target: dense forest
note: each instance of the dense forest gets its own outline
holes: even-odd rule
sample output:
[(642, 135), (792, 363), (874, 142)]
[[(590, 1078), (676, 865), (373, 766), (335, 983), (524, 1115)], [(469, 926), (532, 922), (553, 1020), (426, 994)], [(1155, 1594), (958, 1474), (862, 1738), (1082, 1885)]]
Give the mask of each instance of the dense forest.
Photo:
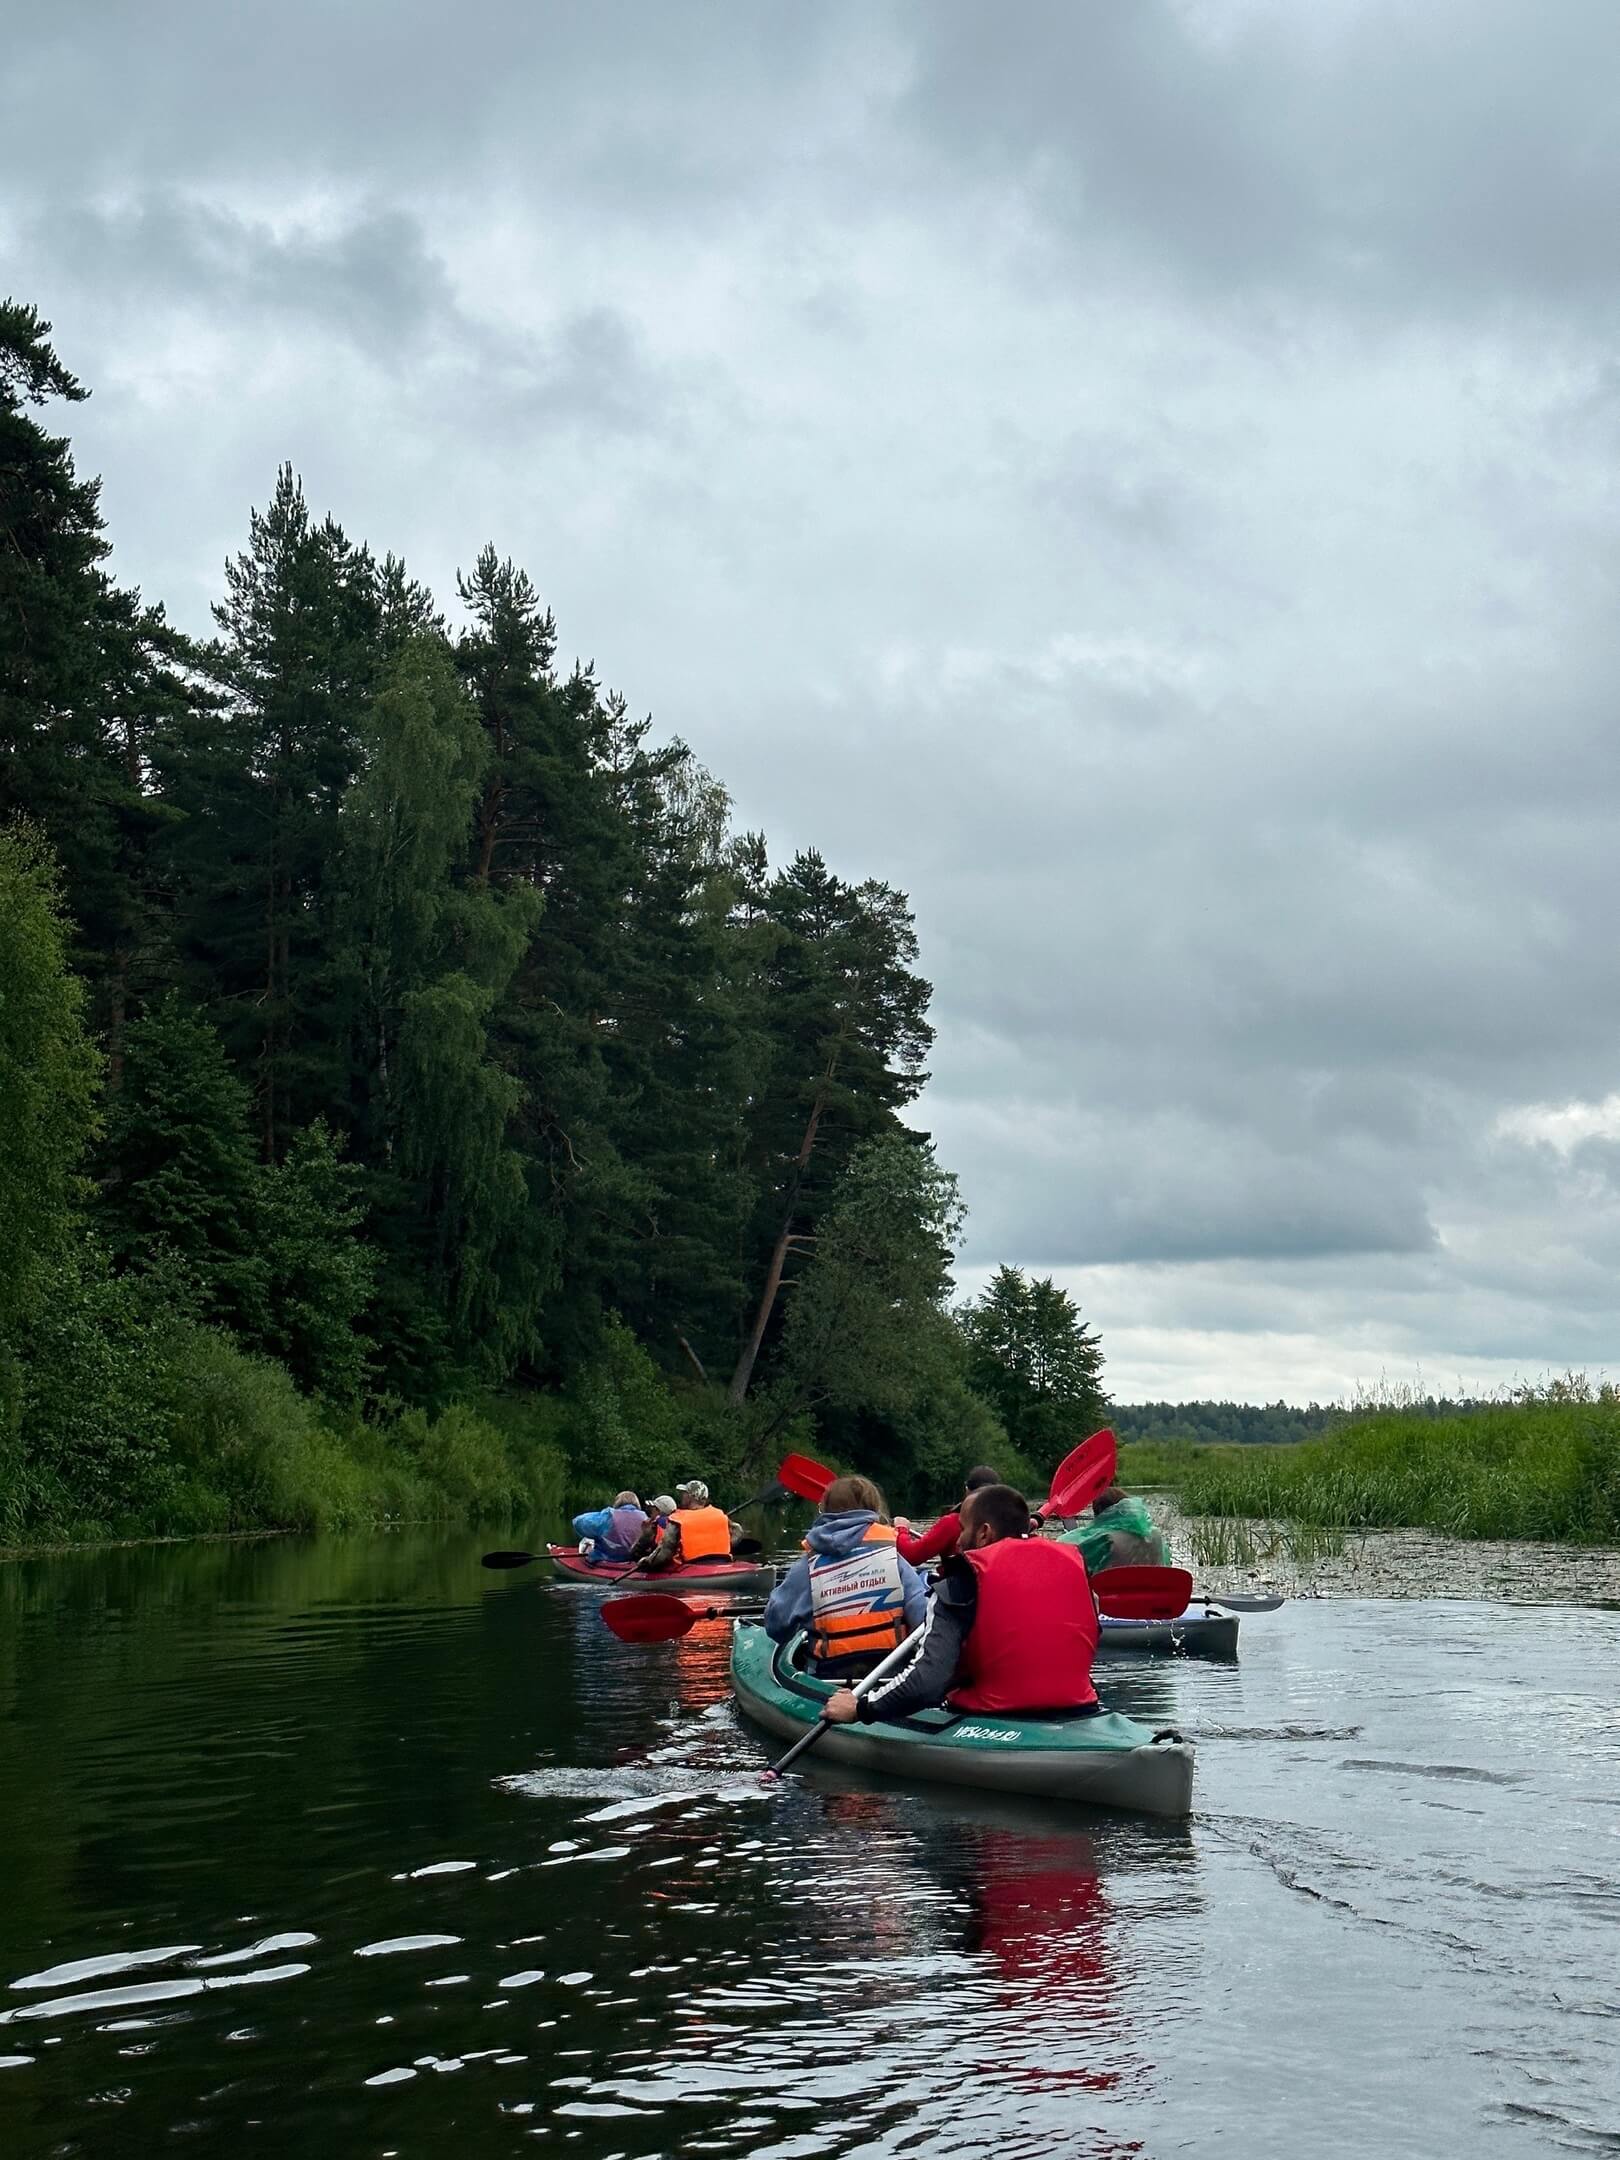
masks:
[(950, 1493), (964, 1465), (988, 1456), (1028, 1479), (1104, 1411), (1099, 1343), (1063, 1292), (1003, 1269), (982, 1301), (952, 1311), (951, 1265), (963, 1214), (954, 1181), (904, 1115), (927, 1079), (930, 993), (906, 896), (878, 878), (843, 879), (812, 849), (776, 864), (759, 833), (733, 831), (726, 791), (682, 741), (662, 741), (587, 664), (561, 665), (558, 628), (526, 570), (486, 546), (456, 582), (453, 616), (407, 571), (311, 508), (288, 465), (224, 571), (211, 639), (190, 638), (113, 574), (97, 493), (50, 422), (84, 395), (32, 307), (0, 307), (0, 1457), (0, 1539), (551, 1507), (603, 1483), (659, 1486), (688, 1471), (737, 1489), (795, 1441), (877, 1472), (914, 1506)]

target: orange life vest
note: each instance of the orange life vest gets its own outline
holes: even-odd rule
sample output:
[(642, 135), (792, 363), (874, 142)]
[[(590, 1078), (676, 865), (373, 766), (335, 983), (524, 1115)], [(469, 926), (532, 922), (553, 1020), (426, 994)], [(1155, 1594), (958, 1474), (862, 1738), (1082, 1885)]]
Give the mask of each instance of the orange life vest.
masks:
[(669, 1519), (679, 1527), (681, 1562), (719, 1558), (729, 1558), (731, 1553), (731, 1531), (729, 1521), (724, 1512), (715, 1506), (708, 1505), (697, 1508), (678, 1508)]
[(905, 1638), (904, 1592), (894, 1528), (875, 1522), (867, 1528), (859, 1546), (845, 1555), (811, 1554), (809, 1565), (811, 1607), (810, 1650), (818, 1668), (856, 1658), (882, 1657)]

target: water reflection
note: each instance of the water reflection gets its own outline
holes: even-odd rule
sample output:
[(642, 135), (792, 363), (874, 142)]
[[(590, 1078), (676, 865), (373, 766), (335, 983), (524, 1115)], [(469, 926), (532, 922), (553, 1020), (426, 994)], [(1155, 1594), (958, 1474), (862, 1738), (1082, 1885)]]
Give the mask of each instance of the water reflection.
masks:
[(580, 2156), (1121, 2153), (1508, 2154), (1612, 2149), (1615, 1883), (1610, 1865), (1620, 1753), (1611, 1682), (1620, 1626), (1611, 1614), (1514, 1615), (1482, 1607), (1295, 1607), (1248, 1632), (1242, 1665), (1109, 1667), (1103, 1693), (1135, 1718), (1199, 1737), (1200, 1813), (1190, 1825), (1108, 1818), (954, 1789), (887, 1785), (808, 1757), (806, 1774), (769, 1789), (756, 1776), (772, 1747), (729, 1709), (727, 1623), (703, 1620), (680, 1642), (628, 1654), (600, 1623), (598, 1598), (482, 1574), (476, 1539), (111, 1556), (103, 1576), (81, 1559), (0, 1582), (0, 1813), (7, 1866), (0, 1916), (0, 2146), (7, 2159), (139, 2151), (506, 2155), (547, 2143)]

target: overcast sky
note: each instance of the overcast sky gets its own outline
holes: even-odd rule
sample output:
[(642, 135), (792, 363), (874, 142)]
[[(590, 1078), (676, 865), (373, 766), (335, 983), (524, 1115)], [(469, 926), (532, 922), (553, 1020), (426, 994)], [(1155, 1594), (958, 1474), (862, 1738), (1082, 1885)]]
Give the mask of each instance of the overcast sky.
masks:
[(283, 458), (353, 535), (398, 552), (444, 596), (486, 539), (530, 568), (576, 650), (730, 784), (740, 822), (911, 891), (940, 1033), (924, 1116), (972, 1211), (964, 1281), (1003, 1259), (1059, 1275), (1103, 1331), (1116, 1396), (1331, 1397), (1384, 1376), (1446, 1387), (1620, 1363), (1620, 726), (1620, 8), (1611, 0), (853, 0), (469, 0), (61, 1), (9, 16), (0, 86), (0, 284), (39, 304), (94, 398), (70, 420), (84, 468), (102, 472), (118, 571), (196, 629)]

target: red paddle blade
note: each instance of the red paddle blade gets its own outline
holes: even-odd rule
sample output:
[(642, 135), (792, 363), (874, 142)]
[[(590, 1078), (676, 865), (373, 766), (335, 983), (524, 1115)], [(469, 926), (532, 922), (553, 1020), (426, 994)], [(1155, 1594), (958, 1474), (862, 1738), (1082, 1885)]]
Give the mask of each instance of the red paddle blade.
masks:
[(778, 1482), (795, 1496), (814, 1502), (819, 1502), (835, 1479), (835, 1472), (810, 1458), (797, 1454), (789, 1454), (780, 1465), (777, 1474)]
[(1125, 1566), (1105, 1570), (1091, 1580), (1101, 1611), (1111, 1617), (1140, 1620), (1167, 1620), (1179, 1617), (1187, 1609), (1194, 1587), (1192, 1574), (1184, 1569), (1147, 1566)]
[(1048, 1515), (1071, 1516), (1083, 1512), (1114, 1479), (1117, 1456), (1115, 1436), (1111, 1429), (1104, 1428), (1084, 1441), (1067, 1456), (1054, 1472), (1045, 1509)]
[(614, 1596), (601, 1606), (601, 1618), (621, 1641), (644, 1644), (673, 1640), (685, 1634), (696, 1624), (698, 1614), (695, 1608), (680, 1597), (653, 1594)]

